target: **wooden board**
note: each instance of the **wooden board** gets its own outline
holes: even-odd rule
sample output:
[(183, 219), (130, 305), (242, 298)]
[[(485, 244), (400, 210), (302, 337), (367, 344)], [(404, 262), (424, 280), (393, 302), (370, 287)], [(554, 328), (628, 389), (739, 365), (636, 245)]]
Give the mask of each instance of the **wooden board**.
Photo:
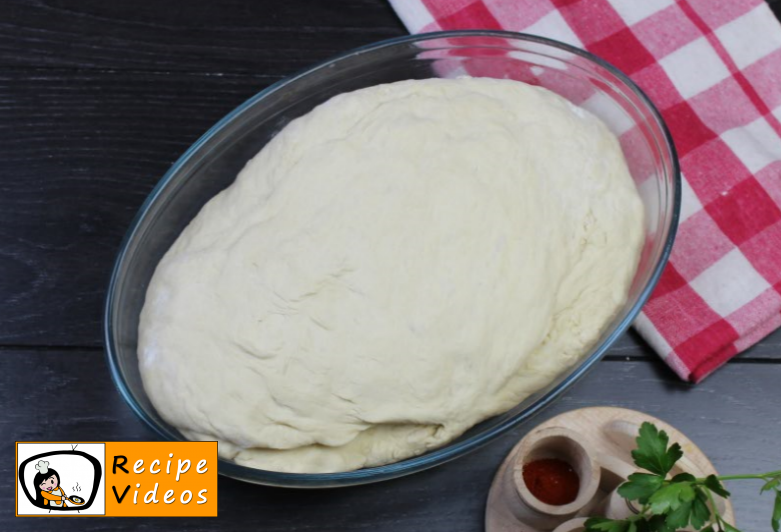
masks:
[[(562, 428), (573, 431), (578, 437), (578, 442), (592, 450), (598, 461), (603, 460), (602, 465), (607, 468), (606, 456), (625, 466), (628, 471), (635, 471), (630, 453), (635, 447), (634, 439), (642, 422), (651, 422), (670, 436), (670, 442), (678, 442), (685, 453), (674, 473), (686, 472), (698, 477), (718, 474), (712, 463), (699, 447), (675, 427), (659, 419), (639, 411), (612, 407), (592, 407), (567, 411), (534, 427), (508, 454), (497, 471), (490, 489), (486, 505), (485, 532), (539, 532), (543, 531), (517, 518), (509, 511), (510, 499), (518, 499), (513, 486), (507, 482), (508, 478), (507, 472), (523, 466), (517, 462), (521, 459), (519, 454), (526, 440), (547, 429)], [(603, 481), (594, 500), (602, 500), (623, 481)], [(720, 515), (734, 526), (734, 514), (731, 502), (720, 500)], [(576, 517), (593, 517), (588, 511), (577, 513)], [(603, 470), (603, 480), (606, 476), (608, 468)], [(562, 518), (556, 526), (568, 520)]]

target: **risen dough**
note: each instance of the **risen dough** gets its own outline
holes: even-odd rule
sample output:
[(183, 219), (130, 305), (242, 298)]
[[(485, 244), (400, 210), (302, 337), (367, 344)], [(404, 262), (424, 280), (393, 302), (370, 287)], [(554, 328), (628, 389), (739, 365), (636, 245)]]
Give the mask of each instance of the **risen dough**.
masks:
[(183, 232), (156, 268), (140, 318), (139, 365), (147, 393), (162, 417), (193, 440), (219, 440), (220, 454), (251, 467), (288, 472), (335, 472), (389, 463), (441, 446), (481, 420), (508, 409), (549, 382), (586, 353), (625, 300), (641, 248), (643, 208), (616, 139), (599, 120), (548, 91), (510, 80), (468, 79), (409, 81), (369, 88), (336, 97), (288, 125), (241, 171), (234, 184), (213, 198)]

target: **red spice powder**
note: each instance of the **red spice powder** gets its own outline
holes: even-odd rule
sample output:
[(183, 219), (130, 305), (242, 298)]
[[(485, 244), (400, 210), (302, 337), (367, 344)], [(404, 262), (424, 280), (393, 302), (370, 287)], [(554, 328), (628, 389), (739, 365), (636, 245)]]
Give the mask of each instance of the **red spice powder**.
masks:
[(578, 475), (567, 462), (557, 459), (539, 459), (524, 465), (523, 472), (523, 479), (530, 492), (538, 499), (544, 503), (552, 505), (563, 505), (573, 502), (576, 498), (581, 484)]

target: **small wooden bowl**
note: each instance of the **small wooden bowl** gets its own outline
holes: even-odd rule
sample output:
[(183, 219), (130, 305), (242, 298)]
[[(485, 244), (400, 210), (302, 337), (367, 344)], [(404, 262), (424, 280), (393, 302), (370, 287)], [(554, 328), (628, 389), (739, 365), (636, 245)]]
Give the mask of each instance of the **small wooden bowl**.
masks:
[[(538, 528), (552, 528), (565, 519), (573, 517), (586, 504), (594, 498), (598, 488), (601, 470), (593, 449), (579, 440), (577, 433), (562, 427), (551, 427), (535, 431), (527, 437), (523, 439), (512, 467), (508, 469), (512, 475), (512, 485), (518, 497), (514, 505), (516, 517), (521, 521), (531, 524)], [(573, 502), (561, 506), (551, 505), (541, 501), (530, 492), (523, 478), (523, 467), (534, 460), (553, 458), (569, 463), (577, 473), (581, 481), (577, 497)]]

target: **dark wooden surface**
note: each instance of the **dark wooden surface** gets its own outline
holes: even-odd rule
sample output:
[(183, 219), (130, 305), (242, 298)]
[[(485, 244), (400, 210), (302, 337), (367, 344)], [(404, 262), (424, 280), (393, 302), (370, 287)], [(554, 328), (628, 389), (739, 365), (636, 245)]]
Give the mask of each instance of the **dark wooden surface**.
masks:
[[(31, 530), (42, 522), (13, 517), (13, 461), (15, 440), (139, 440), (155, 438), (126, 407), (110, 382), (101, 344), (101, 311), (110, 269), (122, 235), (143, 199), (173, 161), (214, 122), (254, 93), (286, 75), (350, 48), (407, 33), (384, 0), (249, 0), (146, 2), (106, 1), (16, 0), (0, 2), (0, 391), (0, 530)], [(428, 472), (372, 486), (309, 492), (263, 488), (220, 479), (219, 519), (85, 519), (56, 521), (60, 530), (271, 530), (482, 531), (483, 504), (491, 478), (504, 455), (528, 428), (522, 427), (472, 455)], [(781, 332), (776, 332), (695, 388), (680, 382), (635, 334), (626, 335), (595, 370), (542, 417), (581, 406), (612, 405), (640, 409), (670, 421), (700, 444), (721, 471), (739, 472), (777, 468), (781, 462)], [(739, 521), (745, 531), (768, 529), (770, 501), (758, 498), (755, 486), (735, 484), (733, 490)], [(66, 417), (46, 399), (63, 396), (79, 407)], [(781, 1), (773, 0), (770, 5), (781, 14)]]

